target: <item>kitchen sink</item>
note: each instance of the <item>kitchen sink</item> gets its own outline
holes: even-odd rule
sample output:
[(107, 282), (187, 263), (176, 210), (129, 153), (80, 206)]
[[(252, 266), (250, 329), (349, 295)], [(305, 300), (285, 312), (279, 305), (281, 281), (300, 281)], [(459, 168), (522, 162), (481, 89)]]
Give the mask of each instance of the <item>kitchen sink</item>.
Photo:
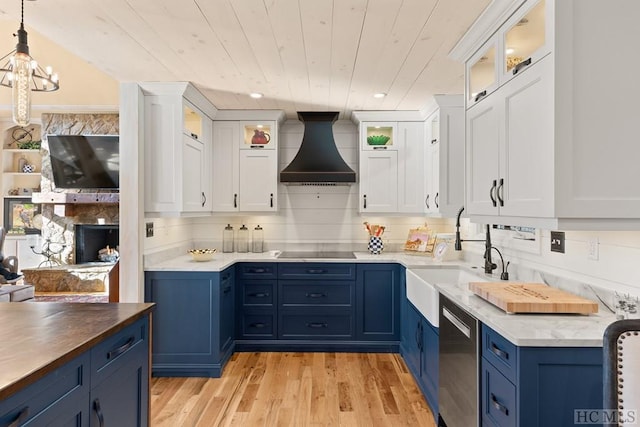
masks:
[(410, 268), (406, 270), (406, 283), (407, 297), (411, 302), (433, 326), (439, 327), (439, 294), (434, 284), (465, 284), (469, 282), (488, 281), (483, 277), (472, 273), (460, 268), (419, 268)]

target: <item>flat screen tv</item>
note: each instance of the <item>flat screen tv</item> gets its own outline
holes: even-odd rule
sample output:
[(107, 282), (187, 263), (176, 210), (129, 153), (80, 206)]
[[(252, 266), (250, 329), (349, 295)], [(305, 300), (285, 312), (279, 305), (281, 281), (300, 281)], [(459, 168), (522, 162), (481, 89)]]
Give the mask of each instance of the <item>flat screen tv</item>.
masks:
[(119, 189), (119, 135), (47, 135), (53, 178), (55, 188), (64, 189)]

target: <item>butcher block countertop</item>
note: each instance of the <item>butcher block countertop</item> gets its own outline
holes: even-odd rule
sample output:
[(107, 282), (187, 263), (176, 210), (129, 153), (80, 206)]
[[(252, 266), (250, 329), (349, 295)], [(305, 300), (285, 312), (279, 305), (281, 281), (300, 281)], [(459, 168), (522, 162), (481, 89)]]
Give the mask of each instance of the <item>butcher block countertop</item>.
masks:
[(139, 319), (152, 310), (154, 304), (142, 303), (96, 304), (84, 303), (33, 302), (13, 303), (0, 303), (0, 401), (41, 378), (48, 373), (70, 361), (93, 346), (107, 336), (113, 334)]

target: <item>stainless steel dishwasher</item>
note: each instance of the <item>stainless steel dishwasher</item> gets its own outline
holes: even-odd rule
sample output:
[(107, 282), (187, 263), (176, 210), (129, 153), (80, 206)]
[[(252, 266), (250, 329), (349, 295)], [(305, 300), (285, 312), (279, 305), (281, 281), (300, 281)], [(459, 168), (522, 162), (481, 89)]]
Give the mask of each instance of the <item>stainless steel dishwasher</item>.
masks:
[(439, 388), (438, 392), (439, 406), (438, 427), (470, 427), (479, 426), (479, 355), (478, 320), (440, 293), (439, 302)]

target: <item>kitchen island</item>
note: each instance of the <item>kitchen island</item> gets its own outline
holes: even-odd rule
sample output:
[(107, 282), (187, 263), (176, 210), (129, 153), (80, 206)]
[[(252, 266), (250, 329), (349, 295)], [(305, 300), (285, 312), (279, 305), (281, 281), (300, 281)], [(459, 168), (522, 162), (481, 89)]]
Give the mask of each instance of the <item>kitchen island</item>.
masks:
[(18, 304), (8, 303), (0, 305), (0, 340), (2, 347), (0, 354), (0, 425), (31, 423), (42, 425), (56, 421), (73, 420), (87, 426), (91, 417), (92, 424), (108, 420), (114, 425), (146, 425), (148, 420), (149, 382), (150, 316), (154, 304), (108, 304), (54, 303), (39, 302)]

